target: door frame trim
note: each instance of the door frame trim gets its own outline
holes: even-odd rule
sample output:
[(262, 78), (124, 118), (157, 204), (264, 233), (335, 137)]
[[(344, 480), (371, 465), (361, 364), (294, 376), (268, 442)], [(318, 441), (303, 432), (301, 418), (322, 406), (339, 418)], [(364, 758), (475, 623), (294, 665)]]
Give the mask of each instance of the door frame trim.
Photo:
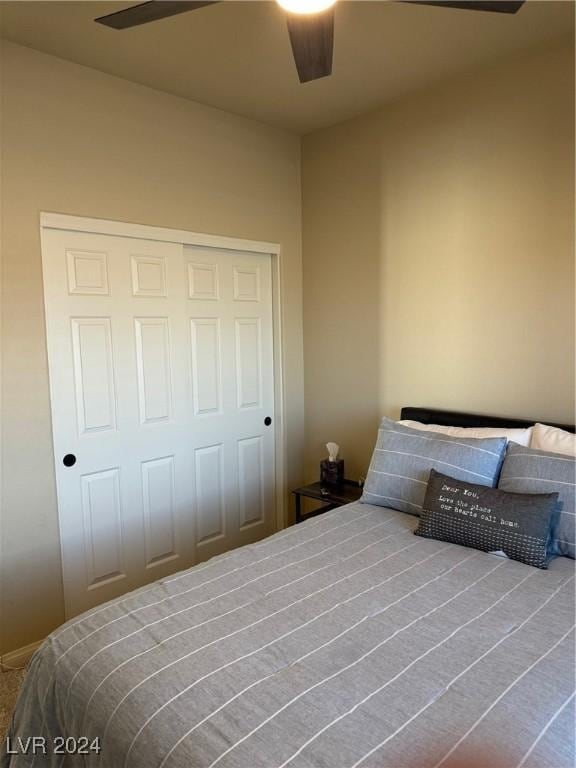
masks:
[(46, 212), (40, 212), (40, 227), (48, 229), (59, 229), (144, 239), (157, 241), (174, 242), (191, 245), (204, 246), (234, 250), (279, 255), (281, 249), (280, 244), (212, 234), (200, 233), (177, 229), (95, 218), (81, 217), (72, 215)]
[(281, 281), (281, 245), (277, 243), (195, 232), (149, 225), (49, 212), (40, 212), (40, 233), (42, 242), (42, 232), (47, 229), (55, 229), (143, 239), (199, 246), (211, 247), (233, 251), (267, 254), (271, 255), (272, 290), (273, 354), (275, 429), (275, 479), (276, 483), (275, 506), (275, 530), (282, 530), (287, 525), (287, 459), (285, 417), (285, 397), (283, 355), (284, 341)]

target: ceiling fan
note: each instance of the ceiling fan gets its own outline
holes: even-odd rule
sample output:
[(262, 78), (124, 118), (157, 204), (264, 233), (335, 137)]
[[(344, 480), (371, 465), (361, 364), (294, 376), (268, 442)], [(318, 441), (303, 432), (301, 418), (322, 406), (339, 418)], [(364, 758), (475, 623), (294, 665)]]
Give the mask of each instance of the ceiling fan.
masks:
[[(278, 4), (287, 12), (287, 25), (294, 59), (301, 84), (330, 75), (332, 71), (333, 41), (334, 35), (334, 5), (337, 0), (277, 0)], [(121, 30), (155, 21), (185, 12), (196, 10), (224, 0), (150, 0), (95, 19), (96, 22), (115, 29)], [(469, 10), (515, 14), (526, 0), (399, 0), (407, 3)]]

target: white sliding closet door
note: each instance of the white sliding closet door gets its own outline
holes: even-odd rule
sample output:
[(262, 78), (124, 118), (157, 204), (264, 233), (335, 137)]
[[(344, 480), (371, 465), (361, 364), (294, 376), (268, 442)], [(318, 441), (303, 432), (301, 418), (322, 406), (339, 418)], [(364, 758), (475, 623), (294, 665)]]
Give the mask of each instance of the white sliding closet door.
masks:
[(196, 559), (201, 559), (236, 545), (248, 543), (272, 531), (274, 503), (274, 404), (271, 257), (188, 247), (184, 249), (188, 287), (187, 314), (191, 353), (192, 399), (188, 437), (193, 459)]
[(43, 232), (43, 262), (53, 430), (65, 596), (67, 617), (232, 547), (261, 538), (273, 531), (275, 517), (274, 406), (271, 274), (271, 256), (188, 246), (182, 244), (45, 228)]

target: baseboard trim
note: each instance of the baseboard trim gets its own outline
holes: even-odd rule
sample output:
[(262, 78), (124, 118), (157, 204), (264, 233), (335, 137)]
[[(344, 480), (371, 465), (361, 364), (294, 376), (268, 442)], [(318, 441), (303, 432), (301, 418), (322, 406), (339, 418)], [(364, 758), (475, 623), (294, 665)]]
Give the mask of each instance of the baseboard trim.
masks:
[(38, 641), (0, 656), (0, 671), (10, 671), (16, 669), (21, 669), (26, 666), (35, 652), (41, 645), (43, 641)]

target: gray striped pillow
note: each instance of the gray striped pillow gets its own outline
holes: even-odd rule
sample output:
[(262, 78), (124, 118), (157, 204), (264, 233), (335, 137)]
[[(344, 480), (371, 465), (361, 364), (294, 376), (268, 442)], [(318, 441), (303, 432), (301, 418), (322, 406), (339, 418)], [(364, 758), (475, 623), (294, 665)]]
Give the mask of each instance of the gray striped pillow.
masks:
[(457, 479), (492, 487), (496, 484), (506, 447), (506, 437), (484, 439), (456, 437), (408, 428), (384, 417), (381, 423), (361, 501), (419, 515), (421, 510), (431, 468), (448, 474)]
[(525, 493), (559, 492), (559, 500), (562, 505), (557, 524), (552, 533), (554, 553), (575, 558), (576, 480), (576, 459), (562, 454), (541, 451), (510, 444), (504, 462), (498, 486), (502, 490)]

